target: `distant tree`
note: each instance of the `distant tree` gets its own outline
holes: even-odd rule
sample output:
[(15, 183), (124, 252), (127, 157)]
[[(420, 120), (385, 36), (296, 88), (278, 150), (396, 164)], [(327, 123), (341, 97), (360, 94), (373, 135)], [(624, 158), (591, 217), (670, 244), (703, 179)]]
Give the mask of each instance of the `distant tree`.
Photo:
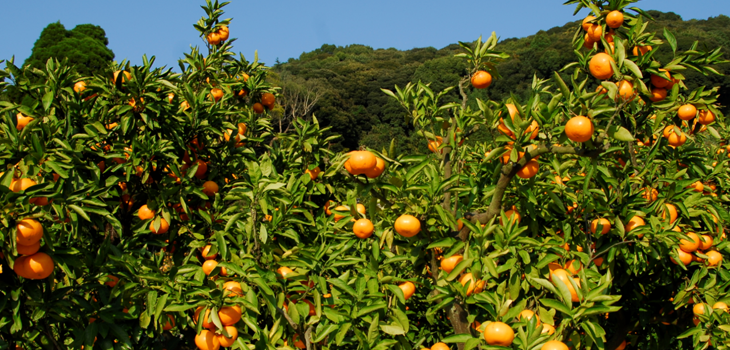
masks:
[(30, 57), (25, 61), (24, 65), (29, 65), (35, 68), (44, 67), (48, 59), (53, 57), (61, 60), (65, 58), (69, 58), (69, 64), (75, 67), (80, 74), (88, 76), (103, 71), (114, 58), (114, 53), (107, 47), (108, 41), (105, 32), (101, 27), (90, 24), (77, 25), (73, 30), (67, 30), (59, 21), (48, 25), (41, 33), (40, 37), (35, 43)]

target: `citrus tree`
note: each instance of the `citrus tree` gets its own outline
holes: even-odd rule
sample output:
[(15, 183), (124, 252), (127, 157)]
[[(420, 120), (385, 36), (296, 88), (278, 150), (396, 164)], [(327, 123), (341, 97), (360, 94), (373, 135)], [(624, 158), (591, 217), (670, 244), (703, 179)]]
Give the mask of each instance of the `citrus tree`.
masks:
[[(394, 146), (381, 151), (364, 148), (336, 155), (327, 148), (336, 138), (316, 121), (295, 120), (287, 133), (276, 132), (269, 113), (276, 108), (277, 88), (268, 84), (266, 66), (232, 53), (231, 20), (222, 18), (224, 3), (206, 2), (205, 15), (195, 26), (205, 44), (204, 52), (194, 47), (180, 62), (180, 73), (153, 67), (154, 57), (142, 65), (116, 64), (103, 75), (82, 78), (65, 64), (50, 59), (43, 70), (16, 67), (11, 61), (0, 73), (0, 91), (21, 99), (1, 102), (0, 147), (1, 237), (0, 348), (45, 349), (370, 349), (683, 349), (728, 348), (730, 318), (727, 312), (729, 276), (722, 258), (729, 250), (723, 230), (727, 223), (728, 131), (717, 105), (717, 87), (688, 88), (681, 73), (689, 68), (707, 74), (719, 74), (712, 66), (724, 62), (718, 49), (680, 49), (669, 30), (660, 36), (645, 31), (649, 16), (626, 0), (569, 0), (592, 13), (575, 30), (575, 61), (549, 80), (533, 79), (530, 98), (501, 101), (469, 99), (469, 89), (486, 89), (499, 75), (493, 63), (510, 57), (495, 50), (498, 38), (460, 44), (471, 68), (458, 86), (435, 92), (424, 81), (383, 91), (397, 101), (432, 151), (426, 155), (400, 154)], [(675, 53), (672, 62), (657, 62), (652, 54), (663, 45)], [(487, 143), (464, 142), (477, 131), (493, 135)], [(444, 102), (444, 94), (458, 88), (462, 101)]]

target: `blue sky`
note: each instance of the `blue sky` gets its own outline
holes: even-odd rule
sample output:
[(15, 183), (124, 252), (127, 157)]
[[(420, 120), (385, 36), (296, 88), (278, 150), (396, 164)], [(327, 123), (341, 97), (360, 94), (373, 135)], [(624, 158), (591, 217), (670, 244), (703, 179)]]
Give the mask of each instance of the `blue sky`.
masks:
[[(272, 2), (233, 0), (226, 8), (226, 16), (235, 19), (230, 27), (231, 37), (239, 39), (234, 48), (252, 60), (254, 51), (258, 50), (260, 59), (271, 65), (278, 58), (283, 61), (319, 47), (324, 43), (337, 45), (362, 44), (377, 48), (407, 49), (431, 46), (439, 48), (458, 41), (471, 41), (482, 35), (487, 36), (495, 30), (500, 38), (521, 37), (568, 22), (584, 15), (572, 16), (574, 6), (562, 6), (563, 0), (472, 0), (450, 1), (416, 0), (372, 0), (364, 1), (342, 0), (283, 0)], [(79, 24), (89, 23), (100, 25), (105, 31), (118, 61), (128, 57), (134, 64), (140, 64), (143, 53), (157, 56), (157, 65), (177, 66), (177, 61), (192, 45), (203, 46), (192, 24), (205, 15), (200, 6), (204, 0), (128, 0), (124, 1), (94, 0), (36, 0), (32, 1), (3, 1), (4, 18), (0, 23), (0, 32), (4, 33), (0, 47), (0, 59), (7, 59), (14, 55), (18, 64), (27, 58), (42, 29), (51, 22), (60, 21), (68, 30)], [(730, 15), (730, 0), (642, 0), (636, 5), (642, 8), (676, 12), (685, 19), (704, 19), (722, 14)]]

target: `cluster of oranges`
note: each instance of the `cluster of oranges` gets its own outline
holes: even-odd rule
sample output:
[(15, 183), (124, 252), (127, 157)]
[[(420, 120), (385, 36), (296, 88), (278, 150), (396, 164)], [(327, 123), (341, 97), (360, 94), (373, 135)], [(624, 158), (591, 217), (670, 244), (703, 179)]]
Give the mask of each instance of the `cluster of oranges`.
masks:
[(206, 38), (209, 44), (214, 46), (219, 44), (229, 39), (229, 28), (226, 26), (218, 26), (216, 30), (208, 34)]
[(266, 92), (261, 95), (260, 102), (256, 102), (252, 107), (253, 111), (258, 114), (264, 113), (264, 107), (270, 110), (274, 108), (276, 100), (275, 96), (271, 93)]
[[(50, 276), (54, 269), (55, 265), (53, 259), (47, 254), (43, 252), (39, 252), (41, 245), (41, 240), (44, 234), (44, 229), (40, 222), (32, 218), (26, 218), (17, 222), (16, 227), (16, 248), (18, 253), (23, 255), (16, 259), (14, 263), (13, 269), (16, 274), (27, 279), (44, 279)], [(14, 193), (22, 192), (38, 183), (28, 178), (20, 178), (11, 182), (10, 188)], [(44, 197), (30, 198), (29, 203), (37, 205), (44, 206), (49, 204), (49, 200)]]
[(370, 151), (353, 151), (349, 153), (349, 158), (344, 165), (346, 170), (353, 175), (364, 175), (372, 179), (379, 177), (385, 171), (385, 162)]

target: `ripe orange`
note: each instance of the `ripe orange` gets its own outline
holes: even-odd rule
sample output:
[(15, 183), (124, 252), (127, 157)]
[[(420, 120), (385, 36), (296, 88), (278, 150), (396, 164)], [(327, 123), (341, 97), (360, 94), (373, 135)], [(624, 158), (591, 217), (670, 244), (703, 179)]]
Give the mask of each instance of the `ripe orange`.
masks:
[(309, 175), (311, 180), (316, 180), (321, 172), (321, 171), (319, 167), (315, 167), (314, 169), (310, 170), (311, 169), (306, 169), (304, 173)]
[(624, 16), (622, 12), (615, 10), (609, 13), (606, 17), (606, 23), (608, 27), (615, 29), (621, 27), (624, 21)]
[(222, 89), (218, 88), (214, 88), (212, 89), (211, 90), (211, 96), (214, 100), (216, 102), (220, 101), (224, 94)]
[(542, 328), (541, 334), (548, 333), (546, 334), (551, 335), (555, 333), (555, 329), (554, 326), (543, 323), (543, 330)]
[(472, 273), (465, 273), (458, 281), (464, 286), (468, 285), (466, 295), (468, 296), (474, 293), (479, 293), (483, 291), (484, 286), (485, 282), (480, 280), (479, 282), (475, 280)]
[(155, 230), (154, 223), (154, 221), (150, 222), (150, 230), (155, 234), (162, 234), (167, 233), (169, 229), (169, 225), (167, 221), (163, 218), (161, 218), (159, 230)]
[(683, 131), (678, 134), (676, 133), (674, 125), (669, 125), (664, 130), (664, 135), (668, 140), (669, 144), (674, 147), (678, 147), (682, 145), (686, 142), (687, 138)]
[(614, 72), (611, 62), (615, 62), (613, 58), (609, 55), (605, 53), (597, 53), (591, 60), (589, 64), (589, 71), (596, 79), (603, 80), (609, 79), (613, 76)]
[(602, 227), (601, 230), (601, 234), (606, 234), (610, 231), (611, 227), (611, 224), (607, 219), (603, 218), (599, 218), (601, 219), (596, 219), (591, 222), (591, 227), (590, 229), (593, 234), (595, 234), (598, 228), (599, 222)]
[(481, 70), (475, 73), (471, 78), (471, 83), (474, 88), (479, 89), (483, 89), (487, 88), (491, 85), (492, 81), (492, 77), (490, 73), (485, 71)]
[(596, 17), (592, 16), (587, 16), (582, 22), (582, 27), (584, 31), (588, 31), (589, 29), (593, 24), (594, 23), (589, 23), (592, 21), (596, 19)]
[[(521, 221), (521, 215), (517, 210), (516, 206), (511, 206), (513, 207), (509, 210), (505, 211), (505, 216), (513, 222), (520, 223)], [(500, 224), (504, 226), (504, 224), (500, 215)]]
[(594, 132), (594, 127), (592, 121), (588, 118), (584, 116), (577, 116), (570, 119), (567, 123), (565, 127), (565, 133), (569, 139), (575, 142), (585, 142), (591, 139)]
[[(678, 257), (679, 257), (681, 263), (685, 266), (690, 264), (691, 263), (693, 259), (693, 255), (689, 253), (687, 253), (681, 249), (677, 248)], [(673, 263), (678, 264), (672, 256), (671, 260)]]
[(707, 263), (710, 266), (718, 266), (722, 264), (723, 257), (722, 254), (716, 251), (710, 251), (704, 254), (708, 256)]
[[(576, 275), (582, 270), (582, 263), (578, 260), (570, 260), (565, 264), (564, 269), (571, 273), (571, 274)], [(577, 268), (577, 270), (575, 266), (579, 266)]]
[(521, 321), (524, 319), (525, 322), (529, 322), (533, 317), (537, 317), (537, 325), (541, 325), (539, 316), (534, 313), (533, 311), (525, 309), (517, 316), (518, 320)]
[(230, 336), (230, 338), (222, 334), (217, 335), (217, 337), (222, 347), (228, 347), (232, 346), (235, 342), (238, 336), (238, 331), (236, 327), (232, 326), (226, 326), (224, 327), (226, 331)]
[(652, 188), (645, 188), (644, 192), (641, 196), (646, 199), (650, 203), (654, 201), (658, 198), (658, 192), (656, 189)]
[(362, 218), (362, 219), (357, 220), (353, 226), (353, 232), (355, 236), (361, 239), (365, 239), (366, 238), (371, 237), (374, 231), (374, 227), (372, 223), (369, 219)]
[(701, 242), (699, 236), (696, 234), (691, 232), (686, 234), (690, 240), (684, 239), (680, 239), (679, 244), (680, 249), (688, 253), (695, 252), (699, 247)]
[(700, 236), (701, 241), (699, 249), (703, 251), (705, 251), (709, 249), (713, 246), (714, 240), (712, 236), (708, 235), (704, 235)]
[(704, 184), (702, 182), (698, 181), (697, 181), (694, 183), (687, 187), (690, 188), (691, 188), (696, 192), (703, 192), (704, 188)]
[(371, 170), (367, 171), (364, 173), (367, 177), (372, 179), (378, 177), (384, 172), (385, 168), (385, 163), (380, 157), (376, 157), (376, 165)]
[(366, 151), (354, 151), (350, 153), (350, 158), (346, 161), (345, 166), (349, 173), (353, 175), (358, 175), (363, 174), (373, 169), (377, 164), (377, 158), (372, 152)]
[(113, 288), (114, 287), (118, 284), (119, 278), (113, 275), (109, 274), (106, 276), (112, 281), (108, 281), (104, 283), (105, 285)]
[(706, 304), (702, 303), (696, 303), (693, 307), (693, 313), (695, 316), (704, 315), (705, 311), (705, 308)]
[(707, 125), (712, 123), (714, 122), (716, 118), (713, 112), (709, 110), (702, 110), (699, 112), (699, 116), (698, 123), (699, 123), (703, 125)]
[(211, 273), (214, 269), (219, 263), (217, 261), (213, 260), (207, 260), (203, 263), (202, 267), (203, 271), (206, 275), (210, 275)]
[(542, 350), (570, 350), (570, 349), (567, 345), (562, 342), (554, 340), (552, 340), (547, 342), (539, 349)]
[(226, 296), (228, 297), (243, 296), (243, 293), (242, 288), (240, 283), (235, 281), (228, 281), (223, 284), (223, 289), (226, 291), (230, 291), (230, 293)]
[(534, 177), (539, 171), (539, 164), (537, 160), (535, 159), (531, 159), (530, 161), (518, 170), (517, 174), (520, 178), (527, 179)]
[(484, 337), (486, 341), (489, 345), (498, 346), (502, 346), (507, 347), (511, 346), (515, 336), (513, 329), (508, 325), (504, 323), (500, 322), (490, 322), (486, 327), (484, 333)]
[(364, 205), (360, 203), (359, 202), (356, 206), (356, 211), (362, 215), (365, 215), (366, 213), (366, 209)]
[(175, 321), (173, 317), (174, 316), (167, 314), (169, 315), (167, 315), (169, 319), (163, 326), (163, 330), (166, 331), (167, 331), (175, 327)]
[(443, 269), (446, 273), (450, 273), (462, 260), (463, 262), (463, 257), (464, 256), (456, 254), (458, 255), (453, 255), (447, 258), (442, 259), (440, 264), (442, 271)]
[(624, 225), (626, 232), (630, 232), (634, 229), (638, 227), (643, 226), (646, 224), (643, 218), (642, 218), (638, 216), (633, 216), (626, 225)]
[[(131, 75), (128, 71), (124, 71), (123, 74), (122, 80), (122, 84), (123, 84), (132, 80), (132, 76)], [(119, 74), (123, 71), (118, 70), (113, 73), (113, 77), (112, 81), (115, 85), (117, 81), (119, 76)]]
[(421, 228), (421, 224), (419, 220), (415, 217), (411, 215), (401, 215), (396, 221), (394, 225), (395, 231), (402, 236), (407, 237), (412, 237), (416, 235), (420, 232)]
[(29, 245), (16, 244), (18, 245), (16, 246), (18, 254), (25, 255), (32, 255), (36, 253), (40, 248), (40, 241), (37, 242), (33, 244)]
[(221, 39), (219, 34), (216, 32), (210, 32), (206, 37), (207, 40), (210, 45), (216, 45), (220, 44)]
[(180, 106), (180, 108), (184, 111), (185, 111), (190, 108), (190, 104), (186, 101), (183, 101)]
[(215, 259), (218, 255), (217, 253), (213, 254), (209, 254), (209, 253), (212, 248), (212, 246), (210, 245), (206, 245), (203, 249), (201, 253), (201, 256), (206, 260), (210, 260)]
[(138, 211), (138, 216), (140, 220), (148, 220), (153, 218), (156, 214), (156, 212), (152, 210), (145, 204), (145, 205), (141, 206), (139, 210)]
[(652, 88), (651, 93), (652, 97), (649, 99), (654, 102), (658, 102), (664, 100), (667, 96), (667, 89), (661, 88)]
[[(571, 294), (572, 299), (573, 303), (579, 301), (578, 296), (575, 290), (570, 281), (570, 273), (563, 269), (556, 269), (550, 272), (550, 279), (554, 285), (557, 279), (561, 280), (567, 287)], [(577, 286), (580, 286), (580, 280), (573, 278)]]
[(716, 310), (725, 311), (723, 312), (728, 312), (728, 305), (724, 302), (719, 301), (714, 304), (713, 304), (712, 308)]
[(665, 219), (667, 213), (669, 213), (670, 221), (672, 224), (677, 220), (678, 216), (677, 208), (673, 204), (667, 203), (665, 203), (665, 209), (662, 214), (662, 219)]
[(439, 153), (442, 151), (438, 148), (440, 148), (443, 142), (443, 140), (441, 136), (436, 136), (436, 140), (428, 140), (428, 148), (431, 152), (435, 153)]
[(415, 291), (415, 286), (416, 285), (409, 281), (403, 283), (397, 286), (403, 291), (403, 293), (406, 300), (407, 300), (414, 295)]
[(592, 24), (587, 31), (587, 36), (592, 40), (590, 41), (596, 42), (600, 41), (603, 35), (603, 27), (597, 24)]
[(54, 268), (54, 262), (52, 258), (48, 255), (42, 252), (38, 252), (32, 255), (26, 257), (28, 258), (23, 262), (25, 263), (24, 270), (30, 279), (44, 279), (48, 277), (53, 272)]
[(263, 93), (261, 99), (261, 103), (266, 106), (270, 109), (274, 106), (276, 98), (275, 97), (272, 93)]
[(228, 307), (230, 306), (223, 307), (218, 311), (218, 315), (223, 326), (230, 326), (236, 323), (241, 319), (242, 315), (242, 311), (240, 306), (235, 305)]
[(633, 101), (636, 96), (634, 86), (632, 82), (625, 80), (616, 83), (618, 90), (618, 94), (617, 99), (620, 98), (627, 101)]
[(286, 279), (288, 274), (292, 274), (294, 272), (290, 268), (281, 266), (278, 270), (277, 268), (277, 274), (281, 276), (281, 278), (282, 278)]
[(450, 350), (449, 346), (444, 343), (441, 342), (433, 344), (430, 350)]
[(229, 29), (227, 26), (220, 26), (217, 31), (221, 41), (229, 40), (228, 39), (230, 34)]
[(30, 179), (26, 178), (21, 178), (11, 183), (10, 189), (14, 192), (19, 192), (24, 191), (29, 188), (38, 184), (34, 181)]
[(697, 109), (694, 105), (690, 104), (686, 104), (682, 106), (681, 106), (678, 111), (678, 115), (681, 120), (690, 120), (694, 119), (697, 114)]
[(77, 93), (80, 93), (86, 90), (86, 83), (83, 81), (79, 81), (74, 84), (73, 91)]
[(642, 56), (646, 54), (653, 49), (652, 46), (635, 46), (632, 51), (634, 56)]
[(257, 114), (262, 114), (264, 111), (264, 107), (261, 103), (255, 102), (252, 107), (253, 111)]
[(219, 187), (215, 182), (211, 181), (206, 181), (203, 185), (203, 187), (202, 192), (206, 194), (207, 196), (212, 197), (219, 191)]
[[(663, 72), (662, 75), (658, 75), (652, 74), (651, 77), (651, 81), (652, 85), (658, 88), (668, 88), (668, 87), (671, 83), (671, 76), (669, 72), (667, 70), (663, 69), (659, 69), (659, 71)], [(662, 78), (664, 77), (668, 78), (666, 79)]]
[(220, 347), (220, 342), (218, 338), (214, 332), (207, 329), (203, 329), (200, 334), (195, 335), (195, 343), (199, 350), (218, 350)]
[(33, 219), (24, 219), (17, 223), (16, 228), (16, 243), (24, 245), (31, 246), (39, 242), (43, 235), (44, 231), (42, 226), (37, 220)]

